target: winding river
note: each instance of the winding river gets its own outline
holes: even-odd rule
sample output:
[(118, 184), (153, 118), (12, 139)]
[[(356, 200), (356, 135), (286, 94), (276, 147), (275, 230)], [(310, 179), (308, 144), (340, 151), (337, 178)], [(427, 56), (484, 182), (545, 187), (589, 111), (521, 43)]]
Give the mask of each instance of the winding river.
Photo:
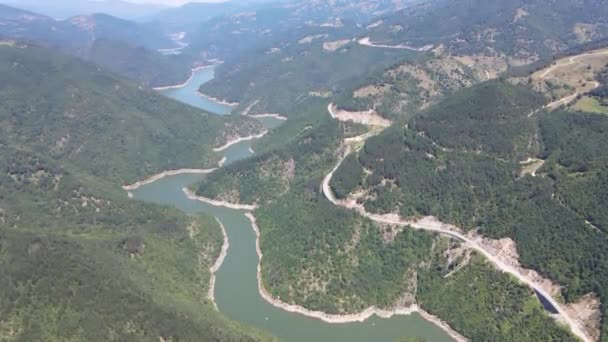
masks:
[(159, 91), (164, 95), (176, 99), (182, 102), (205, 110), (220, 115), (225, 115), (230, 114), (232, 107), (215, 102), (199, 94), (199, 89), (200, 85), (213, 79), (214, 75), (214, 66), (210, 66), (194, 70), (192, 76), (184, 86), (177, 88), (172, 88), (161, 90)]
[[(255, 234), (249, 221), (242, 211), (219, 207), (188, 199), (180, 189), (205, 177), (199, 174), (183, 174), (164, 178), (133, 191), (134, 198), (145, 201), (174, 206), (190, 214), (206, 213), (217, 217), (225, 226), (230, 244), (227, 256), (216, 275), (215, 300), (220, 311), (229, 318), (267, 331), (286, 341), (395, 341), (402, 337), (415, 336), (423, 338), (431, 342), (446, 342), (452, 340), (443, 330), (416, 313), (406, 316), (396, 316), (386, 319), (375, 316), (363, 322), (332, 324), (298, 314), (287, 312), (272, 305), (264, 300), (258, 292), (256, 275), (258, 260), (255, 248)], [(210, 101), (198, 95), (198, 86), (213, 77), (213, 68), (206, 68), (197, 71), (187, 85), (181, 88), (166, 90), (162, 93), (178, 100), (220, 115), (224, 115), (230, 112), (230, 108)], [(250, 142), (243, 142), (234, 145), (224, 151), (227, 164), (252, 155)], [(273, 128), (280, 124), (281, 120), (264, 118), (263, 124), (269, 128)]]

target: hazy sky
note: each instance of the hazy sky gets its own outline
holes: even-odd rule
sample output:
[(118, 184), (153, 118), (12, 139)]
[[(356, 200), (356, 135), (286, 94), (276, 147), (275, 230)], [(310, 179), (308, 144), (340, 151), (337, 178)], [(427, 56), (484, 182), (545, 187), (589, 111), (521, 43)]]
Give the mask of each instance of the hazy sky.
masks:
[(172, 5), (176, 6), (184, 4), (190, 2), (225, 2), (229, 0), (123, 0), (128, 2), (137, 3), (146, 3), (157, 4)]

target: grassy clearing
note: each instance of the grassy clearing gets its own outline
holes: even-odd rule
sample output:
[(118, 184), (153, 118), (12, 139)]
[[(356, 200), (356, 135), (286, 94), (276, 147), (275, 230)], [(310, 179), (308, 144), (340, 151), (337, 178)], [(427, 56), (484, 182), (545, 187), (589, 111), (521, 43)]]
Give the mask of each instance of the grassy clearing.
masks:
[(596, 99), (588, 96), (584, 96), (572, 106), (572, 110), (578, 111), (603, 114), (608, 114), (608, 107), (603, 105)]
[(553, 101), (576, 93), (583, 94), (595, 88), (596, 88), (596, 74), (608, 64), (608, 49), (601, 49), (586, 52), (573, 56), (565, 57), (558, 60), (552, 65), (534, 73), (527, 81), (538, 91), (549, 96)]

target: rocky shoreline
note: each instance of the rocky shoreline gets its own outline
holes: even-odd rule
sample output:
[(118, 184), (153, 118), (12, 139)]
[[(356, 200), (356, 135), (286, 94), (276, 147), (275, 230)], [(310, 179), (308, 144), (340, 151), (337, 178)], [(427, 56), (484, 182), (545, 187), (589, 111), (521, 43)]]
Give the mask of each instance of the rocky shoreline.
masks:
[(256, 250), (259, 259), (257, 270), (257, 277), (259, 293), (262, 298), (274, 306), (286, 311), (301, 314), (309, 317), (316, 318), (328, 323), (336, 324), (343, 323), (362, 322), (374, 315), (384, 318), (389, 318), (395, 315), (410, 315), (413, 313), (418, 313), (425, 319), (437, 325), (455, 340), (459, 342), (469, 341), (468, 339), (457, 332), (446, 323), (437, 317), (425, 311), (415, 304), (405, 307), (397, 307), (392, 310), (385, 310), (372, 306), (361, 312), (353, 314), (338, 315), (323, 313), (325, 312), (309, 310), (301, 306), (287, 303), (273, 297), (265, 288), (262, 281), (261, 272), (261, 263), (263, 256), (260, 245), (260, 231), (254, 215), (251, 212), (244, 214), (250, 221), (256, 236)]
[(249, 211), (257, 209), (257, 205), (235, 204), (224, 201), (220, 201), (207, 198), (206, 197), (198, 196), (191, 190), (185, 187), (182, 190), (186, 195), (189, 199), (198, 201), (210, 204), (216, 206), (220, 206), (232, 209), (241, 210), (249, 210)]

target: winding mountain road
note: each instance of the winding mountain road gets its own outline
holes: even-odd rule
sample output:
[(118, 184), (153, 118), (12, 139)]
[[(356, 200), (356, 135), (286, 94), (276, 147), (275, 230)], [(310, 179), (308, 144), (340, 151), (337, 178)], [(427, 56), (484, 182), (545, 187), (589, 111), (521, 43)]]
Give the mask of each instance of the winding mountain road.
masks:
[[(608, 55), (608, 50), (601, 50), (590, 53), (586, 53), (575, 56), (570, 57), (566, 63), (560, 63), (552, 66), (543, 72), (539, 77), (542, 79), (552, 78), (554, 77), (547, 77), (554, 72), (554, 71), (566, 66), (572, 65), (578, 62), (576, 60), (585, 57), (591, 57), (599, 55)], [(545, 108), (554, 109), (558, 107), (563, 104), (567, 104), (577, 98), (581, 93), (576, 91), (574, 94), (567, 96), (552, 102), (546, 105)], [(590, 89), (586, 90), (589, 91), (599, 87), (600, 83), (594, 80), (594, 86)]]
[(554, 65), (547, 69), (544, 73), (540, 75), (540, 78), (545, 79), (549, 74), (558, 69), (565, 66), (571, 65), (575, 63), (577, 59), (584, 57), (592, 57), (598, 55), (608, 55), (608, 50), (601, 50), (596, 52), (586, 53), (570, 57), (566, 63), (559, 63)]
[[(575, 335), (585, 342), (592, 342), (576, 320), (570, 317), (563, 307), (563, 304), (558, 302), (546, 291), (541, 286), (522, 274), (514, 267), (505, 263), (487, 250), (477, 242), (459, 232), (456, 227), (442, 222), (433, 217), (427, 217), (417, 220), (409, 220), (398, 217), (374, 214), (368, 212), (362, 207), (355, 208), (361, 215), (379, 223), (396, 225), (434, 232), (462, 241), (466, 245), (480, 253), (485, 257), (500, 270), (510, 274), (545, 298), (556, 310), (559, 316)], [(330, 186), (331, 180), (334, 174), (346, 157), (352, 150), (351, 143), (354, 141), (358, 142), (363, 141), (370, 137), (369, 132), (361, 136), (352, 138), (351, 141), (344, 141), (346, 148), (344, 155), (330, 172), (324, 177), (321, 185), (324, 196), (335, 205), (350, 209), (354, 209), (338, 200), (337, 200)]]

